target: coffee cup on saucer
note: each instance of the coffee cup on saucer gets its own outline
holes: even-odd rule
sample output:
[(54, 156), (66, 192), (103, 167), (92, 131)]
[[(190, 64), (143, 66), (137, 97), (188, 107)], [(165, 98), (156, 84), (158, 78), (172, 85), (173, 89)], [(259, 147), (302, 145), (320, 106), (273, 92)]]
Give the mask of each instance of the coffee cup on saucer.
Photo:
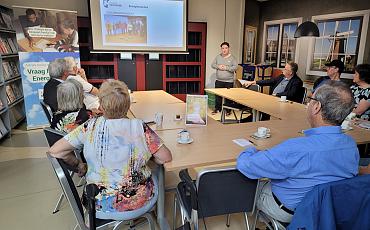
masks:
[(341, 128), (345, 130), (347, 130), (351, 128), (350, 125), (350, 121), (348, 120), (344, 120), (341, 125)]
[(254, 134), (259, 137), (263, 137), (267, 136), (270, 132), (270, 129), (269, 129), (265, 127), (260, 127), (256, 130), (258, 131)]
[(163, 113), (157, 112), (155, 115), (155, 122), (157, 127), (162, 127), (163, 121)]
[(287, 101), (287, 97), (285, 96), (281, 96), (280, 99), (281, 102), (286, 102)]
[(193, 142), (193, 140), (190, 136), (190, 134), (187, 130), (183, 130), (179, 132), (178, 135), (178, 140), (177, 138), (178, 143), (185, 144), (189, 144)]
[(181, 120), (181, 115), (180, 114), (176, 114), (175, 117), (176, 122), (177, 121)]

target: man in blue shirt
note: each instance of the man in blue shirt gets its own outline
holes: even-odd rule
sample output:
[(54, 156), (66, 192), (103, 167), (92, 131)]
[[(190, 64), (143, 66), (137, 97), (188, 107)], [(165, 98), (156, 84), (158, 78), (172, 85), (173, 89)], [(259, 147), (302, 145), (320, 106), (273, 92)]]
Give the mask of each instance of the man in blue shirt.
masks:
[(262, 151), (257, 151), (254, 147), (248, 148), (241, 153), (237, 160), (237, 169), (246, 176), (253, 179), (262, 178), (268, 178), (272, 180), (267, 182), (262, 186), (262, 190), (257, 200), (257, 208), (274, 218), (282, 222), (290, 222), (295, 208), (303, 198), (307, 192), (311, 190), (315, 185), (357, 176), (358, 171), (359, 155), (356, 143), (351, 137), (343, 133), (340, 126), (342, 122), (352, 110), (354, 105), (354, 100), (351, 91), (345, 84), (338, 81), (330, 81), (317, 89), (311, 99), (307, 109), (307, 118), (312, 128), (304, 131), (305, 137), (292, 138), (270, 149)]

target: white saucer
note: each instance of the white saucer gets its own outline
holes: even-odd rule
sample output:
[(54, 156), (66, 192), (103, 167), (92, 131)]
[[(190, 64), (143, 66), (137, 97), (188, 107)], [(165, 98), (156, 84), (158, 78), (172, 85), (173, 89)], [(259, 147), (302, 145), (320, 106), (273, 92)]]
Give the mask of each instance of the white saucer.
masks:
[(183, 119), (181, 118), (177, 118), (179, 119), (175, 118), (173, 119), (176, 121), (181, 121)]
[(265, 139), (270, 137), (271, 135), (272, 134), (268, 133), (264, 136), (261, 136), (257, 133), (259, 132), (256, 132), (251, 136), (258, 139)]
[(282, 101), (284, 100), (279, 99), (279, 102), (286, 103), (288, 102), (288, 100)]
[(341, 130), (345, 132), (346, 131), (354, 130), (353, 129), (353, 127), (349, 127), (346, 129), (345, 129), (341, 127)]
[(189, 138), (187, 141), (183, 141), (179, 138), (177, 138), (177, 142), (181, 144), (189, 144), (193, 142), (193, 138)]

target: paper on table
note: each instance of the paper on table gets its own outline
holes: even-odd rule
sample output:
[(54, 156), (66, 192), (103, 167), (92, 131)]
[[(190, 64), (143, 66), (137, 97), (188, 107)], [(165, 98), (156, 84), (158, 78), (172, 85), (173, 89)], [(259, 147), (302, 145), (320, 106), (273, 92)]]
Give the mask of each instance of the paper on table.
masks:
[(252, 145), (254, 144), (249, 141), (249, 140), (243, 139), (236, 139), (232, 141), (242, 147), (246, 147), (247, 146)]
[(37, 42), (36, 43), (35, 47), (42, 49), (43, 49), (47, 48), (47, 44), (48, 44), (51, 42), (45, 39), (41, 39)]
[(238, 81), (242, 84), (240, 85), (244, 85), (247, 81), (242, 79), (238, 79)]

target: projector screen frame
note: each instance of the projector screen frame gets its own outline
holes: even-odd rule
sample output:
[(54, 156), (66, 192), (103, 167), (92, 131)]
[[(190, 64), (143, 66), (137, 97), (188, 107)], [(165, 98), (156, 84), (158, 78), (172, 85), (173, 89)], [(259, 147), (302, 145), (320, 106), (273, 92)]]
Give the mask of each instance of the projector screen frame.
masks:
[(185, 24), (184, 22), (185, 34), (184, 38), (185, 40), (185, 50), (178, 50), (174, 51), (168, 50), (149, 50), (151, 49), (145, 50), (129, 50), (121, 49), (123, 50), (105, 49), (95, 49), (93, 35), (92, 27), (91, 6), (90, 2), (94, 0), (86, 0), (88, 5), (88, 12), (90, 24), (90, 30), (92, 50), (89, 51), (92, 53), (121, 53), (123, 52), (135, 54), (147, 54), (151, 53), (168, 54), (189, 54), (188, 47), (188, 22), (189, 24), (188, 17), (188, 4), (189, 0), (183, 0), (185, 3)]

